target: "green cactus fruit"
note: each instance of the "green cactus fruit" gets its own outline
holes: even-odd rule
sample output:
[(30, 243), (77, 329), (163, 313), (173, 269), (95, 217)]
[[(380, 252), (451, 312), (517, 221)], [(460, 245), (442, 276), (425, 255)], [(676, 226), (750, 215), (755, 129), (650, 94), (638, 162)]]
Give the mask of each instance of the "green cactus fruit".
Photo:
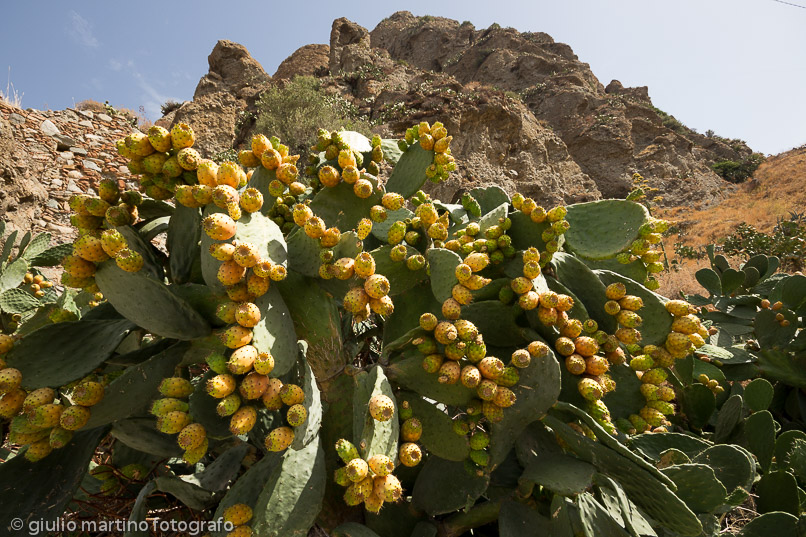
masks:
[(274, 359), (272, 355), (268, 353), (259, 353), (254, 363), (253, 367), (255, 372), (261, 375), (268, 375), (274, 368), (275, 363)]
[(583, 398), (589, 401), (599, 400), (603, 397), (604, 391), (601, 385), (596, 380), (589, 378), (581, 378), (578, 382), (577, 386), (579, 392)]
[(225, 373), (230, 370), (227, 367), (227, 357), (223, 353), (219, 352), (214, 352), (208, 356), (204, 360), (213, 372), (220, 374)]
[(627, 295), (618, 300), (619, 305), (622, 310), (636, 311), (640, 310), (643, 306), (643, 300), (639, 297), (632, 295)]
[(149, 142), (156, 151), (161, 152), (166, 152), (171, 149), (171, 136), (169, 131), (163, 127), (154, 125), (149, 128), (147, 133)]
[(166, 397), (175, 398), (185, 398), (192, 394), (194, 389), (191, 383), (186, 379), (179, 377), (170, 377), (162, 380), (159, 386), (159, 392)]
[(178, 445), (184, 450), (191, 450), (200, 447), (205, 439), (207, 434), (205, 428), (200, 423), (191, 423), (183, 428), (179, 433), (177, 440)]
[(453, 420), (452, 424), (452, 428), (453, 432), (459, 436), (466, 436), (471, 432), (471, 427), (468, 419), (460, 417)]
[(56, 393), (53, 389), (45, 387), (37, 389), (29, 393), (25, 398), (22, 407), (23, 411), (27, 411), (45, 404), (53, 403)]
[(429, 373), (437, 373), (437, 372), (443, 364), (444, 358), (441, 354), (432, 354), (427, 356), (423, 359), (422, 366), (425, 371)]
[(438, 323), (438, 319), (434, 314), (430, 313), (423, 313), (419, 319), (419, 323), (421, 328), (428, 331), (433, 331), (436, 327)]
[(649, 424), (643, 419), (645, 418), (635, 414), (633, 414), (628, 417), (628, 420), (638, 433), (646, 431), (649, 427)]
[(641, 326), (643, 321), (640, 315), (639, 315), (633, 311), (626, 309), (621, 309), (616, 316), (616, 321), (621, 325), (630, 328), (637, 328)]
[(676, 317), (688, 315), (690, 312), (691, 307), (689, 303), (683, 300), (671, 300), (666, 302), (664, 306), (669, 313)]
[(670, 403), (666, 401), (658, 400), (651, 400), (647, 402), (646, 406), (653, 409), (660, 411), (664, 415), (673, 415), (675, 412), (674, 406)]
[(656, 366), (654, 360), (651, 356), (645, 354), (636, 356), (630, 359), (630, 367), (635, 371), (646, 371)]
[(230, 301), (219, 304), (216, 309), (216, 315), (219, 319), (228, 324), (232, 324), (235, 323), (235, 313), (239, 304)]
[(469, 456), (470, 460), (474, 463), (479, 466), (484, 467), (488, 466), (489, 462), (489, 455), (486, 451), (482, 450), (471, 450)]
[(184, 123), (177, 123), (172, 128), (170, 133), (171, 135), (171, 143), (173, 149), (181, 149), (191, 147), (195, 140), (195, 135), (193, 129), (188, 125)]
[(417, 418), (411, 417), (402, 423), (401, 428), (401, 437), (408, 442), (415, 442), (419, 441), (423, 431), (422, 423)]
[(43, 459), (50, 454), (53, 448), (50, 444), (49, 439), (45, 438), (29, 445), (24, 455), (25, 459), (31, 462), (37, 462)]
[[(662, 425), (665, 420), (663, 413), (653, 408), (648, 407), (644, 407), (639, 412), (640, 416), (646, 423), (648, 425), (652, 427), (657, 427)], [(635, 429), (638, 429), (637, 425)]]
[(642, 384), (639, 389), (643, 397), (648, 401), (657, 400), (658, 398), (658, 393), (659, 387), (652, 384)]
[(659, 385), (663, 383), (666, 379), (668, 375), (667, 369), (661, 368), (654, 368), (647, 371), (645, 371), (641, 377), (641, 382), (647, 384)]
[(413, 417), (413, 409), (408, 401), (404, 400), (398, 407), (398, 414), (400, 419), (404, 421), (409, 419)]
[(88, 421), (90, 417), (90, 410), (85, 407), (75, 405), (67, 408), (62, 412), (59, 421), (60, 426), (64, 429), (71, 431), (75, 431), (83, 427)]
[(470, 436), (469, 443), (471, 450), (484, 450), (488, 446), (490, 442), (490, 438), (489, 434), (481, 430), (477, 430)]
[(606, 297), (610, 300), (617, 301), (625, 297), (627, 292), (626, 287), (622, 282), (618, 282), (608, 285), (606, 288)]
[(139, 253), (127, 248), (125, 248), (118, 251), (115, 257), (115, 262), (119, 268), (127, 272), (137, 272), (141, 270), (144, 264), (144, 259)]
[(405, 222), (397, 221), (390, 227), (387, 233), (387, 242), (392, 245), (397, 245), (401, 243), (405, 238), (406, 232), (406, 226)]
[(415, 443), (408, 442), (402, 444), (399, 449), (398, 456), (400, 461), (404, 466), (411, 467), (417, 466), (422, 459), (422, 452), (419, 446)]
[(507, 366), (504, 370), (501, 376), (497, 379), (497, 383), (501, 386), (510, 387), (514, 386), (519, 382), (520, 376), (518, 368)]
[(667, 385), (662, 385), (657, 387), (657, 398), (662, 401), (672, 401), (675, 397), (675, 393), (673, 388)]
[(241, 402), (240, 396), (236, 393), (232, 393), (220, 399), (216, 406), (216, 413), (222, 417), (227, 417), (232, 415), (240, 408)]
[(162, 398), (154, 401), (151, 406), (150, 411), (151, 414), (157, 417), (162, 416), (170, 412), (177, 411), (184, 412), (188, 412), (188, 403), (179, 399), (171, 398)]
[(55, 427), (49, 431), (48, 442), (53, 449), (60, 449), (65, 447), (72, 439), (74, 435), (74, 431), (59, 427)]
[(236, 387), (236, 380), (231, 374), (220, 374), (213, 377), (208, 380), (205, 388), (207, 392), (211, 397), (221, 399), (233, 393)]
[(339, 439), (336, 443), (335, 448), (339, 456), (343, 462), (348, 463), (352, 460), (360, 458), (358, 451), (352, 443), (345, 439)]
[(257, 410), (252, 406), (242, 406), (231, 416), (229, 428), (230, 432), (234, 435), (245, 435), (254, 427), (257, 417)]
[(298, 385), (292, 384), (285, 384), (280, 391), (280, 396), (283, 403), (288, 406), (292, 406), (296, 404), (301, 404), (304, 400), (305, 395), (302, 389)]
[(346, 468), (344, 467), (338, 467), (334, 472), (334, 482), (340, 486), (347, 487), (351, 485), (352, 483), (347, 475)]
[(73, 254), (87, 261), (99, 263), (110, 258), (102, 247), (101, 239), (93, 233), (88, 233), (77, 238), (73, 245)]
[(299, 404), (295, 404), (289, 408), (286, 418), (290, 426), (297, 427), (303, 424), (307, 418), (307, 411), (303, 405)]
[(618, 339), (618, 340), (626, 345), (635, 344), (639, 343), (642, 338), (641, 333), (637, 329), (631, 328), (624, 327), (617, 329), (615, 335)]
[(604, 402), (600, 400), (594, 400), (588, 402), (587, 409), (588, 413), (598, 422), (605, 420), (609, 420), (610, 416), (610, 412), (608, 408)]
[(176, 411), (171, 411), (157, 418), (157, 430), (166, 434), (177, 434), (186, 426), (190, 423), (190, 416), (186, 412)]
[(182, 458), (187, 464), (194, 465), (198, 463), (204, 456), (207, 452), (209, 445), (209, 439), (205, 437), (201, 445), (193, 449), (189, 449), (184, 451)]
[(111, 257), (115, 257), (118, 253), (120, 251), (128, 247), (127, 242), (123, 235), (115, 229), (109, 229), (102, 232), (99, 240), (101, 247), (106, 254)]

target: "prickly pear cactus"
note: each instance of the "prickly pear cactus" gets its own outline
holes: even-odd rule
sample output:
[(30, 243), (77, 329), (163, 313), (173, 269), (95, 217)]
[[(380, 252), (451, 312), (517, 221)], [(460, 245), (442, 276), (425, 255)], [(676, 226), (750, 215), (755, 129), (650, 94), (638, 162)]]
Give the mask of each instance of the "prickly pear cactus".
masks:
[[(52, 520), (78, 494), (94, 449), (102, 442), (111, 460), (95, 460), (90, 472), (101, 495), (132, 499), (131, 522), (145, 521), (169, 497), (207, 524), (211, 535), (306, 535), (315, 524), (337, 535), (461, 535), (472, 528), (499, 528), (503, 536), (535, 524), (562, 535), (610, 533), (699, 535), (714, 514), (743, 502), (756, 476), (756, 459), (765, 473), (770, 469), (775, 431), (764, 413), (764, 387), (748, 385), (746, 400), (754, 415), (747, 416), (740, 398), (721, 406), (713, 438), (696, 443), (669, 432), (678, 424), (709, 424), (719, 393), (695, 382), (694, 353), (717, 352), (706, 323), (692, 304), (655, 295), (652, 274), (663, 268), (657, 246), (668, 223), (652, 218), (643, 206), (622, 199), (544, 208), (533, 199), (492, 186), (464, 192), (458, 205), (434, 200), (421, 190), (426, 181), (443, 182), (457, 167), (445, 125), (422, 122), (409, 128), (401, 140), (369, 139), (356, 132), (321, 130), (303, 165), (278, 138), (257, 134), (234, 161), (213, 162), (193, 148), (194, 131), (186, 124), (134, 133), (117, 144), (141, 190), (120, 192), (114, 180), (100, 183), (97, 196), (78, 195), (69, 200), (79, 237), (71, 247), (47, 248), (49, 237), (24, 238), (12, 257), (16, 236), (6, 239), (0, 284), (3, 332), (0, 336), (0, 416), (7, 424), (6, 448), (19, 455), (0, 465), (0, 487), (8, 520), (21, 511)], [(19, 494), (19, 475), (44, 475), (60, 466), (53, 494)], [(795, 438), (785, 450), (788, 463), (802, 480), (806, 444)], [(62, 263), (62, 294), (30, 267)], [(748, 434), (748, 449), (710, 444), (735, 438), (742, 431), (764, 431), (766, 440)]]

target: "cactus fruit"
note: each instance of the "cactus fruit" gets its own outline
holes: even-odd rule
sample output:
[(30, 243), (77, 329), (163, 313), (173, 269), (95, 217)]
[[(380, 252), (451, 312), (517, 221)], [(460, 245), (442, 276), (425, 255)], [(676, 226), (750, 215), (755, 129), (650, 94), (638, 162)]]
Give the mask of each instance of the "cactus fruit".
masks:
[(283, 451), (289, 447), (293, 443), (295, 436), (293, 429), (284, 426), (273, 429), (265, 439), (265, 446), (268, 451), (276, 452)]
[(355, 483), (363, 481), (367, 477), (369, 469), (368, 463), (363, 459), (358, 457), (349, 461), (346, 466), (346, 472), (349, 479)]
[(590, 378), (583, 378), (578, 381), (578, 390), (584, 399), (591, 401), (601, 399), (604, 394), (602, 386), (594, 380)]
[(234, 435), (243, 435), (249, 432), (255, 425), (257, 417), (257, 410), (252, 406), (241, 406), (230, 418), (229, 430)]
[(35, 408), (44, 404), (49, 404), (54, 402), (56, 394), (54, 390), (46, 387), (47, 388), (40, 388), (28, 393), (23, 402), (22, 408), (25, 411)]
[(372, 397), (369, 402), (369, 410), (371, 417), (377, 421), (387, 421), (394, 416), (395, 409), (393, 400), (385, 395), (379, 394)]
[(71, 394), (71, 400), (74, 404), (89, 407), (97, 404), (104, 398), (104, 387), (101, 383), (93, 381), (86, 381), (77, 385), (73, 390)]
[(241, 326), (249, 328), (256, 326), (259, 322), (261, 318), (261, 313), (258, 306), (250, 302), (243, 302), (236, 307), (235, 316), (236, 322)]
[(163, 396), (171, 398), (186, 398), (192, 393), (194, 389), (191, 383), (187, 380), (180, 377), (170, 377), (162, 380), (159, 386), (159, 391)]
[(119, 251), (127, 247), (127, 242), (121, 233), (113, 228), (102, 232), (100, 237), (101, 247), (108, 256), (115, 257)]
[(193, 129), (188, 125), (184, 123), (177, 123), (172, 127), (170, 133), (172, 149), (181, 149), (191, 147), (195, 140), (195, 135)]
[(387, 295), (390, 289), (390, 284), (388, 279), (384, 276), (380, 274), (374, 274), (367, 278), (364, 283), (364, 288), (369, 297), (379, 299)]
[(248, 523), (252, 519), (253, 513), (252, 509), (246, 504), (239, 503), (232, 505), (224, 510), (222, 514), (222, 518), (224, 522), (228, 522), (235, 526), (240, 526)]
[[(15, 388), (5, 392), (0, 399), (0, 418), (9, 419), (17, 415), (22, 408), (26, 395), (25, 391), (20, 389)], [(37, 407), (31, 410), (34, 412), (41, 407)]]
[(408, 442), (415, 442), (419, 441), (423, 431), (422, 423), (416, 418), (412, 417), (404, 421), (401, 426), (401, 437)]
[(404, 466), (411, 467), (417, 466), (422, 459), (422, 452), (419, 446), (415, 443), (407, 442), (400, 446), (398, 455), (400, 461)]
[(236, 387), (236, 380), (232, 375), (226, 374), (219, 374), (209, 379), (206, 384), (205, 388), (207, 392), (211, 397), (221, 399), (233, 393)]
[(252, 339), (252, 332), (250, 329), (237, 325), (232, 325), (222, 332), (220, 334), (220, 338), (224, 345), (232, 349), (236, 349), (250, 343)]
[(203, 229), (208, 236), (215, 240), (229, 240), (235, 235), (236, 229), (236, 224), (234, 220), (227, 215), (222, 213), (213, 213), (203, 219), (202, 225)]
[(179, 433), (177, 440), (178, 445), (184, 450), (191, 450), (197, 448), (202, 445), (206, 437), (206, 429), (200, 424), (196, 423), (192, 423), (183, 428)]
[(385, 502), (396, 502), (402, 497), (402, 487), (398, 478), (390, 474), (380, 474), (374, 478), (373, 495), (383, 498)]
[(61, 427), (67, 430), (74, 431), (80, 429), (86, 424), (90, 417), (90, 410), (85, 407), (75, 405), (65, 409), (61, 414), (59, 421)]
[(662, 368), (654, 368), (647, 371), (645, 371), (641, 377), (641, 383), (659, 385), (665, 381), (668, 375), (667, 371)]
[(171, 411), (157, 418), (157, 424), (156, 426), (159, 431), (166, 434), (177, 434), (186, 426), (190, 423), (190, 416), (186, 412), (178, 411)]
[(125, 248), (118, 251), (115, 257), (115, 261), (118, 267), (127, 272), (137, 272), (142, 269), (144, 263), (144, 259), (139, 253), (129, 249), (130, 248)]

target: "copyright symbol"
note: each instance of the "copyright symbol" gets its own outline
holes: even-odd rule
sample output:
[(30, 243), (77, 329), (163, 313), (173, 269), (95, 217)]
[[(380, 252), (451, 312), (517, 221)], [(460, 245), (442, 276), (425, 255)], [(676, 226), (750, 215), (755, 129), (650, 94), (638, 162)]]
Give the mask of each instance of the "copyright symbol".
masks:
[(16, 518), (11, 521), (11, 525), (10, 526), (12, 530), (20, 530), (22, 529), (24, 524), (23, 520), (19, 518)]

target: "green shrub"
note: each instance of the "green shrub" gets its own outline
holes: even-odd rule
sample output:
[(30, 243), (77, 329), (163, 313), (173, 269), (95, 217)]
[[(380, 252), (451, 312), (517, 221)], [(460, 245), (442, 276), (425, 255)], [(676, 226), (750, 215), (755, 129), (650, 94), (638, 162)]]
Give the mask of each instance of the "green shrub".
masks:
[(339, 96), (330, 95), (322, 91), (320, 82), (313, 77), (296, 77), (282, 87), (273, 87), (262, 95), (257, 105), (258, 109), (256, 127), (257, 132), (272, 136), (278, 136), (291, 147), (297, 149), (305, 149), (315, 141), (314, 135), (318, 127), (330, 130), (336, 130), (342, 127), (364, 133), (369, 133), (370, 125), (353, 104)]
[(750, 257), (762, 254), (780, 257), (783, 270), (799, 271), (803, 269), (806, 264), (806, 222), (801, 215), (793, 215), (789, 221), (782, 220), (773, 228), (772, 232), (768, 234), (757, 231), (752, 225), (745, 223), (740, 224), (734, 233), (725, 239), (723, 246), (724, 253), (728, 255), (738, 255)]
[(711, 167), (716, 173), (726, 180), (736, 183), (741, 182), (751, 177), (764, 160), (764, 156), (758, 153), (754, 153), (742, 161), (725, 160), (716, 162)]

